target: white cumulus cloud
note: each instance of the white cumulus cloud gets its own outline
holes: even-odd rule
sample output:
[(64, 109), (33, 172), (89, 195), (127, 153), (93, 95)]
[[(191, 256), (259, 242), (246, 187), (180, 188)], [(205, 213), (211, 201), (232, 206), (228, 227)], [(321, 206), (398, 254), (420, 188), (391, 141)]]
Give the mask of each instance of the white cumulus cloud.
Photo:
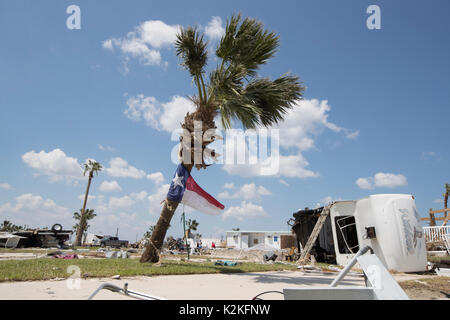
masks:
[(120, 186), (117, 181), (103, 181), (99, 188), (101, 192), (109, 192), (120, 191), (122, 190)]
[[(161, 49), (171, 47), (176, 38), (176, 34), (179, 29), (179, 25), (169, 25), (159, 20), (151, 20), (143, 22), (132, 31), (128, 32), (126, 36), (117, 38), (112, 38), (102, 41), (102, 47), (112, 51), (116, 49), (120, 51), (124, 57), (125, 64), (127, 64), (130, 58), (137, 58), (142, 65), (155, 66), (167, 66), (167, 62), (162, 60), (161, 53)], [(126, 66), (124, 70), (128, 70)]]
[(170, 186), (169, 184), (166, 184), (159, 186), (155, 193), (152, 194), (148, 196), (149, 206), (149, 213), (153, 215), (158, 215), (160, 214), (162, 205), (161, 202), (166, 199), (166, 196)]
[(225, 28), (222, 25), (222, 21), (221, 17), (217, 16), (213, 16), (211, 20), (205, 28), (205, 34), (208, 38), (212, 40), (216, 40), (221, 38), (225, 32)]
[(157, 185), (159, 185), (163, 183), (165, 179), (163, 174), (160, 172), (156, 172), (147, 175), (147, 179), (148, 179), (152, 181)]
[(236, 186), (232, 183), (225, 183), (224, 186), (225, 189), (232, 189)]
[(221, 193), (219, 193), (218, 197), (222, 199), (242, 199), (246, 200), (259, 199), (263, 196), (267, 196), (272, 194), (272, 192), (271, 192), (263, 186), (258, 186), (254, 183), (249, 183), (251, 184), (245, 184), (239, 188), (239, 189), (232, 193), (228, 192), (227, 190)]
[(227, 219), (232, 218), (242, 221), (252, 218), (264, 217), (268, 216), (263, 207), (246, 201), (242, 201), (240, 206), (233, 206), (226, 210), (223, 214), (223, 219)]
[(117, 157), (110, 160), (110, 167), (106, 168), (106, 172), (109, 176), (113, 177), (124, 178), (129, 178), (140, 179), (146, 177), (146, 173), (144, 171), (130, 165), (129, 165), (127, 161), (119, 157)]
[(36, 175), (45, 175), (49, 177), (51, 181), (56, 181), (64, 179), (70, 180), (83, 178), (83, 170), (77, 159), (66, 155), (62, 150), (59, 148), (49, 152), (41, 151), (38, 153), (33, 150), (22, 155), (22, 160), (30, 167), (34, 170)]
[(404, 175), (400, 174), (387, 173), (379, 172), (372, 177), (358, 178), (355, 183), (362, 189), (372, 189), (376, 187), (380, 187), (393, 188), (407, 185), (407, 179)]
[[(281, 150), (279, 154), (278, 170), (270, 170), (271, 174), (267, 174), (274, 177), (305, 178), (312, 178), (319, 177), (320, 173), (309, 168), (309, 163), (303, 155), (304, 151), (315, 148), (315, 142), (319, 135), (328, 130), (337, 133), (341, 133), (348, 139), (354, 139), (359, 135), (359, 131), (353, 131), (338, 125), (329, 120), (329, 114), (332, 108), (326, 100), (320, 101), (316, 99), (306, 100), (298, 100), (292, 109), (287, 112), (283, 121), (278, 125), (271, 127), (279, 130), (279, 143)], [(230, 174), (246, 177), (252, 177), (264, 175), (263, 168), (272, 165), (275, 167), (276, 162), (270, 158), (278, 156), (273, 154), (268, 159), (262, 160), (255, 164), (224, 164), (224, 170)], [(226, 148), (233, 148), (233, 142), (227, 142)], [(248, 159), (248, 143), (245, 151)]]
[(13, 189), (11, 185), (7, 183), (0, 183), (0, 189), (8, 190), (12, 190)]
[(62, 224), (65, 228), (69, 229), (73, 226), (71, 224), (73, 221), (70, 212), (67, 208), (56, 204), (54, 200), (48, 199), (44, 199), (42, 196), (29, 193), (18, 196), (14, 200), (14, 202), (8, 202), (0, 205), (0, 214), (3, 218), (12, 222), (17, 225), (26, 225), (29, 227), (51, 227), (53, 224), (58, 223)]
[(293, 108), (289, 110), (284, 119), (279, 125), (272, 127), (280, 129), (280, 146), (286, 148), (294, 147), (301, 151), (307, 150), (314, 147), (314, 142), (317, 136), (327, 129), (337, 133), (343, 133), (346, 138), (353, 139), (357, 137), (359, 133), (340, 126), (328, 120), (331, 107), (326, 99), (321, 101), (315, 99), (304, 99), (296, 102)]
[(176, 129), (180, 128), (180, 123), (182, 123), (187, 112), (191, 112), (195, 110), (195, 106), (190, 99), (179, 96), (172, 97), (170, 101), (165, 103), (161, 103), (155, 97), (147, 97), (141, 94), (128, 98), (126, 103), (128, 107), (124, 112), (124, 113), (129, 119), (137, 122), (144, 121), (149, 126), (157, 130), (171, 132)]

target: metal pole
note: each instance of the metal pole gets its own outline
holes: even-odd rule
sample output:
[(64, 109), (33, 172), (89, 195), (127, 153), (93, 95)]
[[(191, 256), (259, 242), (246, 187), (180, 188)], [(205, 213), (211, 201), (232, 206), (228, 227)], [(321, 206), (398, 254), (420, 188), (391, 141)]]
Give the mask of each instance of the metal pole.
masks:
[(369, 246), (365, 246), (359, 250), (348, 264), (338, 275), (333, 281), (330, 285), (330, 287), (336, 287), (338, 284), (347, 274), (356, 263), (357, 262), (357, 258), (365, 253), (369, 250), (371, 250), (371, 247)]
[(186, 226), (185, 219), (184, 204), (183, 205), (183, 212), (182, 216), (183, 220), (183, 225), (184, 235), (186, 247), (188, 259), (189, 261), (190, 257), (189, 255), (188, 240), (186, 234)]

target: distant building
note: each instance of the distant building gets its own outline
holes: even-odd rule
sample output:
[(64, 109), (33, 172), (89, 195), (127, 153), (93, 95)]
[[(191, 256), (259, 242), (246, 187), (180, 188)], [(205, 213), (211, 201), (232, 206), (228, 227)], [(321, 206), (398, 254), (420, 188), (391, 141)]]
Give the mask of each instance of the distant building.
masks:
[(200, 239), (202, 242), (202, 247), (210, 249), (212, 246), (213, 241), (215, 245), (217, 248), (220, 245), (221, 241), (220, 239), (216, 238), (202, 238)]
[(95, 246), (99, 246), (100, 244), (100, 240), (105, 236), (103, 235), (95, 234), (91, 233), (87, 233), (86, 235), (85, 233), (84, 242), (83, 240), (84, 245)]
[[(286, 248), (290, 246), (294, 239), (294, 235), (289, 231), (226, 231), (226, 239), (227, 247), (233, 247), (237, 249), (244, 249), (252, 247), (256, 245), (264, 244), (281, 249)], [(282, 245), (282, 237), (283, 239), (283, 243), (289, 243), (289, 245)]]

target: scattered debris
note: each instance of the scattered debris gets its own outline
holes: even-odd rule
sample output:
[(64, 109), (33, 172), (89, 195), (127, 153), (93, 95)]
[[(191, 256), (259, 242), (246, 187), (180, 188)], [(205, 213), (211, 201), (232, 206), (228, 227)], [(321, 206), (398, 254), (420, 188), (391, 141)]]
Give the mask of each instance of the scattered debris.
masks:
[(117, 280), (120, 280), (121, 276), (119, 275), (115, 275), (110, 278)]
[(235, 262), (228, 260), (218, 260), (213, 264), (223, 266), (235, 266), (239, 264), (239, 262)]
[(124, 259), (129, 258), (130, 254), (129, 252), (120, 250), (122, 251), (106, 251), (105, 253), (105, 257), (108, 258), (120, 258)]
[(65, 278), (61, 278), (57, 277), (58, 278), (53, 278), (49, 280), (51, 281), (60, 281), (67, 280)]
[(52, 257), (59, 259), (78, 259), (78, 258), (77, 254), (63, 254), (61, 255), (55, 255)]
[(61, 251), (54, 251), (52, 252), (47, 253), (47, 256), (51, 256), (62, 255), (65, 253)]

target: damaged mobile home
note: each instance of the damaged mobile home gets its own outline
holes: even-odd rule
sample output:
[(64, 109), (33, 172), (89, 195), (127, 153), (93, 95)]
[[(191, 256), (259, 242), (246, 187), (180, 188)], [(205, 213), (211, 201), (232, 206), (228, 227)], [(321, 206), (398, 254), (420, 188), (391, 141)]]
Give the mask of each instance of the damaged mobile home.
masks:
[(320, 228), (316, 228), (317, 234), (312, 240), (310, 253), (318, 262), (335, 263), (346, 266), (359, 249), (369, 245), (388, 269), (403, 272), (417, 272), (426, 270), (427, 262), (425, 242), (418, 212), (413, 195), (397, 194), (380, 194), (369, 196), (360, 200), (338, 201), (327, 206), (314, 209), (304, 209), (293, 214), (293, 218), (288, 223), (296, 235), (299, 252), (304, 248), (308, 250), (307, 243), (318, 221), (322, 219)]

